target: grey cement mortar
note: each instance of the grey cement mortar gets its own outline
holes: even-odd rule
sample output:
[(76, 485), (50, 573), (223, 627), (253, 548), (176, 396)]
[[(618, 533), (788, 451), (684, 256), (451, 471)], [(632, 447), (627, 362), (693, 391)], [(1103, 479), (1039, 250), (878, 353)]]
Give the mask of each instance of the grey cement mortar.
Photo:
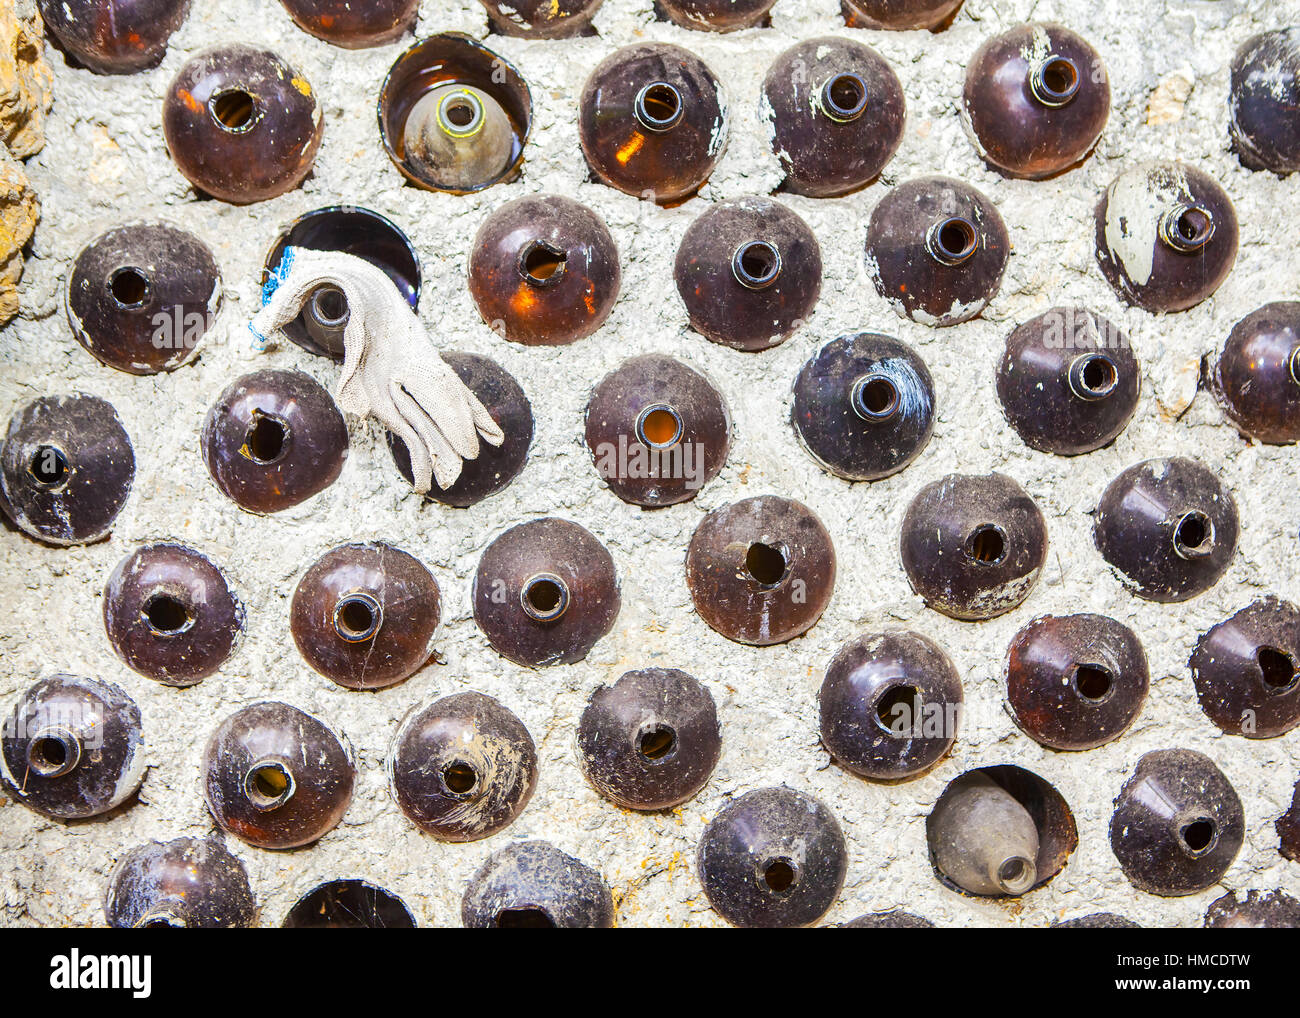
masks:
[[(463, 886), (488, 853), (513, 839), (545, 838), (600, 869), (615, 891), (620, 925), (719, 925), (697, 882), (693, 855), (705, 824), (735, 794), (780, 782), (816, 795), (840, 817), (850, 850), (847, 883), (827, 922), (900, 905), (945, 926), (1033, 926), (1105, 909), (1149, 925), (1195, 925), (1222, 888), (1300, 888), (1300, 867), (1281, 858), (1272, 822), (1286, 806), (1300, 766), (1300, 731), (1266, 742), (1224, 736), (1200, 713), (1185, 663), (1199, 633), (1266, 592), (1297, 599), (1297, 448), (1258, 447), (1239, 438), (1195, 384), (1198, 359), (1261, 302), (1300, 297), (1293, 238), (1300, 181), (1244, 171), (1227, 149), (1227, 65), (1236, 46), (1254, 32), (1300, 20), (1295, 2), (970, 0), (942, 34), (847, 32), (833, 0), (777, 0), (770, 28), (717, 37), (654, 22), (646, 0), (608, 0), (596, 19), (600, 37), (550, 43), (490, 37), (532, 83), (536, 123), (521, 180), (468, 198), (409, 189), (382, 152), (373, 106), (384, 72), (406, 43), (360, 52), (335, 49), (300, 32), (273, 0), (198, 0), (159, 69), (116, 79), (68, 69), (55, 51), (56, 97), (45, 150), (27, 164), (44, 206), (24, 284), (26, 315), (1, 335), (0, 416), (47, 392), (90, 391), (114, 402), (137, 447), (136, 485), (110, 539), (92, 547), (49, 549), (9, 530), (0, 534), (5, 606), (0, 697), (6, 708), (28, 684), (56, 669), (102, 677), (125, 686), (144, 711), (149, 769), (139, 800), (99, 820), (61, 825), (0, 799), (0, 901), (7, 924), (101, 924), (103, 884), (115, 860), (140, 841), (213, 832), (199, 787), (202, 746), (217, 719), (256, 699), (280, 698), (334, 723), (357, 747), (357, 794), (342, 824), (310, 849), (275, 853), (228, 841), (247, 867), (267, 925), (277, 925), (298, 896), (325, 878), (364, 876), (400, 894), (424, 925), (457, 925)], [(426, 270), (421, 315), (438, 345), (492, 355), (517, 377), (533, 401), (538, 431), (526, 470), (505, 492), (467, 511), (425, 505), (402, 484), (374, 426), (351, 421), (352, 451), (338, 483), (297, 508), (265, 519), (241, 512), (212, 486), (197, 451), (202, 415), (229, 379), (260, 366), (299, 367), (331, 385), (337, 369), (289, 345), (258, 355), (246, 343), (261, 261), (278, 230), (300, 212), (338, 201), (367, 205), (393, 218), (416, 242)], [(796, 40), (843, 32), (874, 46), (894, 65), (905, 87), (909, 119), (900, 152), (873, 187), (839, 200), (781, 199), (808, 221), (821, 241), (826, 280), (815, 316), (784, 346), (755, 356), (720, 348), (691, 332), (671, 281), (672, 254), (689, 221), (718, 199), (769, 191), (781, 179), (758, 116), (761, 79), (772, 59)], [(324, 102), (326, 132), (314, 175), (300, 190), (246, 209), (196, 199), (167, 156), (159, 123), (162, 90), (188, 55), (236, 39), (269, 45), (306, 73)], [(730, 97), (731, 137), (719, 167), (699, 197), (667, 211), (587, 181), (576, 132), (576, 99), (587, 72), (617, 46), (648, 39), (672, 41), (694, 50), (721, 76)], [(58, 295), (77, 250), (111, 224), (143, 218), (168, 219), (211, 244), (225, 277), (225, 306), (197, 361), (170, 374), (136, 378), (99, 366), (70, 336)], [(523, 349), (499, 340), (480, 320), (464, 285), (468, 248), (484, 213), (512, 197), (546, 190), (572, 195), (606, 218), (623, 255), (624, 292), (603, 330), (567, 349)], [(1027, 19), (1063, 20), (1099, 48), (1111, 75), (1114, 109), (1097, 151), (1082, 167), (1046, 183), (1006, 180), (980, 162), (957, 115), (964, 65), (982, 40)], [(922, 778), (895, 785), (866, 783), (833, 764), (817, 738), (816, 692), (832, 652), (851, 635), (880, 626), (912, 627), (945, 645), (964, 677), (969, 713), (951, 756)], [(807, 636), (767, 650), (729, 644), (694, 615), (684, 581), (683, 551), (705, 511), (762, 492), (801, 499), (827, 523), (837, 546), (840, 576), (827, 614)], [(327, 548), (350, 539), (385, 539), (414, 553), (436, 572), (446, 602), (437, 663), (386, 692), (347, 692), (307, 669), (288, 637), (288, 601), (298, 577)], [(1093, 263), (1091, 212), (1100, 189), (1136, 160), (1172, 157), (1194, 162), (1225, 183), (1242, 221), (1237, 268), (1212, 300), (1164, 319), (1120, 306)], [(651, 513), (619, 502), (599, 481), (582, 442), (582, 412), (592, 385), (627, 355), (664, 351), (708, 372), (731, 401), (736, 435), (727, 467), (693, 502)], [(383, 763), (392, 732), (411, 705), (470, 688), (495, 696), (524, 719), (539, 747), (538, 793), (508, 831), (472, 845), (439, 844), (407, 823), (386, 792)], [(472, 623), (468, 582), (484, 546), (506, 526), (546, 513), (583, 523), (610, 547), (623, 581), (623, 614), (584, 663), (534, 671), (502, 661)], [(923, 607), (902, 573), (896, 541), (911, 494), (946, 473), (997, 470), (1020, 480), (1045, 511), (1052, 546), (1042, 580), (1022, 607), (987, 624), (960, 624)], [(981, 319), (941, 331), (899, 320), (866, 280), (860, 252), (868, 214), (891, 184), (935, 171), (978, 185), (998, 203), (1015, 243), (1003, 288)], [(788, 423), (790, 384), (801, 363), (826, 341), (863, 328), (895, 334), (918, 348), (937, 380), (938, 414), (933, 441), (911, 468), (881, 483), (852, 485), (821, 472), (799, 446)], [(1111, 447), (1071, 460), (1029, 451), (1002, 420), (992, 374), (1012, 326), (1056, 304), (1087, 305), (1128, 331), (1145, 370), (1135, 420)], [(574, 759), (574, 724), (591, 690), (633, 667), (678, 666), (700, 677), (718, 701), (725, 739), (721, 762), (703, 793), (671, 813), (640, 815), (610, 806), (587, 786)], [(1216, 588), (1184, 605), (1149, 604), (1128, 594), (1091, 545), (1090, 513), (1107, 481), (1135, 460), (1174, 453), (1198, 456), (1222, 474), (1242, 508), (1240, 552)], [(1152, 696), (1132, 730), (1087, 754), (1057, 754), (1032, 743), (1003, 712), (1002, 660), (1013, 633), (1040, 613), (1109, 613), (1139, 632), (1151, 660)], [(946, 783), (971, 766), (1016, 762), (1053, 782), (1075, 810), (1080, 845), (1059, 877), (1017, 902), (968, 899), (940, 886), (927, 861), (924, 819)], [(140, 542), (166, 538), (195, 545), (222, 566), (248, 607), (248, 632), (222, 671), (190, 689), (171, 690), (131, 672), (114, 657), (101, 627), (101, 591), (112, 566)], [(1107, 844), (1112, 800), (1143, 752), (1185, 746), (1211, 755), (1242, 795), (1247, 841), (1220, 886), (1177, 900), (1144, 895), (1127, 884)], [(487, 30), (475, 2), (425, 2), (419, 33)], [(1152, 92), (1192, 82), (1183, 116), (1162, 126), (1145, 125)]]

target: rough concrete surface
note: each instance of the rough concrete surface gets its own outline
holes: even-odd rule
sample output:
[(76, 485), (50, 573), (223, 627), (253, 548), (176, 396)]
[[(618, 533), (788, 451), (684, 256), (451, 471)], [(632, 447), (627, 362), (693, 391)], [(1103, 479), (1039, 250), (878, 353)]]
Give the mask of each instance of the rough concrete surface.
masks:
[[(733, 795), (780, 782), (818, 796), (841, 820), (850, 848), (847, 882), (826, 923), (900, 905), (943, 926), (1035, 926), (1104, 909), (1149, 925), (1194, 926), (1224, 889), (1300, 888), (1300, 866), (1281, 857), (1274, 825), (1300, 772), (1300, 730), (1265, 742), (1222, 735), (1199, 711), (1186, 662), (1199, 633), (1263, 594), (1300, 599), (1296, 451), (1245, 442), (1196, 383), (1200, 358), (1261, 302), (1300, 297), (1293, 224), (1300, 180), (1244, 171), (1227, 147), (1228, 62), (1239, 43), (1296, 8), (1267, 0), (1093, 0), (970, 0), (941, 34), (846, 31), (834, 0), (777, 0), (769, 27), (718, 37), (654, 21), (648, 0), (605, 0), (594, 37), (560, 42), (488, 38), (532, 83), (536, 122), (521, 179), (466, 198), (407, 187), (382, 150), (373, 107), (385, 70), (407, 43), (349, 52), (308, 37), (270, 0), (198, 0), (159, 69), (116, 78), (71, 69), (51, 50), (56, 86), (45, 149), (26, 164), (43, 209), (22, 288), (24, 315), (0, 335), (0, 418), (42, 394), (82, 389), (111, 400), (133, 438), (139, 462), (135, 488), (108, 541), (64, 550), (0, 531), (5, 610), (0, 633), (0, 701), (8, 706), (33, 680), (60, 670), (119, 682), (143, 709), (149, 770), (138, 799), (95, 821), (59, 824), (0, 799), (0, 912), (7, 924), (100, 925), (104, 882), (115, 860), (142, 840), (212, 833), (198, 770), (204, 742), (220, 717), (257, 699), (281, 698), (341, 728), (359, 752), (357, 794), (341, 825), (309, 849), (272, 853), (227, 840), (247, 866), (265, 925), (278, 925), (295, 899), (324, 878), (367, 877), (404, 898), (422, 925), (458, 925), (464, 884), (490, 851), (517, 838), (546, 838), (601, 870), (614, 890), (619, 925), (720, 925), (697, 881), (693, 856), (705, 825)], [(260, 366), (299, 367), (331, 386), (338, 368), (285, 343), (263, 354), (250, 349), (245, 323), (257, 306), (260, 263), (281, 227), (301, 212), (338, 201), (366, 205), (394, 219), (418, 245), (426, 277), (420, 313), (438, 345), (492, 355), (519, 379), (532, 400), (538, 429), (527, 468), (506, 491), (466, 511), (423, 504), (398, 477), (377, 428), (351, 420), (352, 449), (339, 482), (295, 509), (265, 518), (242, 513), (209, 481), (196, 444), (204, 411), (232, 377)], [(772, 190), (781, 177), (758, 115), (761, 77), (776, 55), (799, 40), (840, 32), (874, 45), (895, 67), (907, 92), (907, 128), (899, 153), (872, 187), (834, 201), (780, 197), (816, 230), (826, 270), (821, 300), (809, 323), (782, 346), (759, 355), (733, 352), (692, 333), (671, 282), (672, 256), (686, 225), (716, 200)], [(186, 58), (206, 45), (259, 41), (302, 70), (321, 96), (327, 125), (315, 172), (301, 189), (249, 208), (198, 199), (169, 160), (159, 123), (163, 88)], [(724, 80), (732, 115), (729, 145), (699, 197), (665, 210), (588, 181), (577, 138), (576, 100), (586, 73), (615, 47), (644, 39), (670, 40), (697, 52)], [(60, 292), (77, 251), (111, 224), (161, 218), (194, 232), (213, 248), (225, 278), (224, 308), (197, 361), (170, 374), (136, 378), (98, 365), (70, 336)], [(604, 216), (623, 255), (623, 294), (602, 331), (565, 349), (523, 348), (501, 341), (479, 319), (464, 282), (469, 246), (484, 213), (510, 198), (541, 190), (572, 195)], [(1007, 180), (981, 163), (957, 115), (965, 65), (982, 40), (1027, 19), (1063, 21), (1097, 46), (1111, 72), (1113, 111), (1096, 153), (1078, 169), (1044, 182)], [(807, 636), (770, 649), (731, 645), (695, 616), (684, 581), (684, 549), (705, 511), (762, 492), (801, 499), (828, 525), (839, 556), (839, 581), (826, 614)], [(965, 681), (967, 716), (951, 756), (919, 779), (891, 785), (865, 782), (832, 763), (818, 739), (816, 693), (833, 652), (852, 635), (880, 626), (916, 628), (948, 649)], [(299, 576), (329, 547), (366, 538), (387, 540), (415, 554), (436, 573), (445, 602), (436, 663), (382, 693), (348, 692), (309, 670), (288, 639), (288, 602)], [(1091, 213), (1101, 189), (1135, 161), (1174, 157), (1196, 163), (1225, 184), (1242, 222), (1237, 267), (1215, 296), (1193, 310), (1161, 319), (1120, 305), (1093, 262)], [(729, 463), (693, 502), (650, 512), (619, 502), (599, 480), (582, 441), (582, 411), (594, 383), (629, 355), (664, 351), (702, 369), (722, 387), (736, 422)], [(465, 689), (494, 695), (521, 717), (539, 744), (538, 793), (509, 830), (481, 842), (443, 845), (422, 834), (395, 808), (382, 765), (399, 720), (412, 705)], [(509, 525), (547, 513), (582, 522), (609, 546), (622, 579), (623, 608), (612, 633), (580, 664), (531, 671), (493, 653), (470, 616), (469, 581), (484, 546)], [(1038, 500), (1049, 523), (1048, 567), (1025, 604), (993, 622), (958, 623), (922, 606), (899, 565), (898, 528), (911, 495), (946, 472), (1010, 474)], [(933, 171), (969, 180), (997, 202), (1015, 243), (1002, 289), (980, 319), (938, 330), (898, 319), (865, 278), (861, 248), (869, 212), (893, 183)], [(822, 472), (799, 445), (788, 422), (790, 386), (801, 363), (829, 339), (867, 328), (913, 343), (935, 376), (938, 408), (933, 442), (907, 471), (879, 483), (849, 484)], [(1074, 302), (1093, 309), (1129, 333), (1143, 368), (1143, 396), (1131, 425), (1110, 447), (1070, 460), (1029, 451), (1001, 418), (993, 372), (1010, 329), (1046, 308)], [(1174, 453), (1200, 457), (1228, 482), (1243, 512), (1239, 554), (1215, 589), (1180, 606), (1148, 603), (1129, 594), (1092, 546), (1090, 515), (1106, 482), (1133, 461)], [(668, 813), (636, 815), (598, 798), (574, 761), (574, 724), (592, 689), (634, 667), (679, 667), (699, 677), (718, 699), (723, 758), (697, 798)], [(1021, 734), (1003, 708), (1003, 654), (1014, 632), (1040, 613), (1108, 613), (1138, 631), (1151, 661), (1152, 693), (1136, 725), (1114, 743), (1080, 754), (1049, 752)], [(1053, 882), (1015, 902), (966, 898), (940, 885), (927, 858), (924, 819), (948, 781), (970, 767), (1014, 762), (1050, 780), (1071, 804), (1080, 846)], [(191, 689), (165, 688), (118, 662), (103, 633), (101, 594), (111, 568), (136, 545), (175, 538), (213, 557), (248, 607), (248, 631), (222, 670)], [(1232, 780), (1246, 807), (1247, 840), (1222, 884), (1179, 900), (1145, 895), (1126, 882), (1107, 843), (1112, 800), (1142, 753), (1174, 746), (1207, 752)], [(425, 0), (418, 34), (455, 29), (486, 37), (486, 17), (474, 0)]]

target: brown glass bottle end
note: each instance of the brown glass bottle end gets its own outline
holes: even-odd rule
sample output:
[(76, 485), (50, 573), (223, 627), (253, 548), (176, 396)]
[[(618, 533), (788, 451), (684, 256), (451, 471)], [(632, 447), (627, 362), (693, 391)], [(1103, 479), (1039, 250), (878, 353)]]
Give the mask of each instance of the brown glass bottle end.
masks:
[(1140, 165), (1121, 173), (1103, 194), (1095, 211), (1096, 258), (1104, 277), (1123, 301), (1151, 312), (1176, 312), (1192, 307), (1214, 293), (1232, 269), (1238, 248), (1238, 221), (1230, 197), (1212, 176), (1184, 163), (1158, 162)]
[(1223, 732), (1257, 739), (1281, 736), (1300, 723), (1300, 611), (1292, 604), (1270, 596), (1253, 603), (1203, 633), (1188, 663), (1202, 710)]
[(912, 588), (930, 607), (960, 621), (976, 621), (990, 619), (1011, 610), (1026, 599), (1038, 580), (1047, 552), (1046, 521), (1033, 499), (1012, 479), (1000, 474), (982, 475), (948, 475), (918, 491), (905, 515), (900, 539), (902, 562)]
[(41, 397), (13, 413), (0, 453), (0, 506), (22, 532), (50, 544), (69, 545), (96, 542), (109, 534), (130, 493), (136, 471), (133, 446), (112, 405), (94, 395), (77, 394)]
[(900, 31), (924, 29), (937, 30), (944, 26), (961, 5), (962, 0), (840, 0), (846, 25), (851, 28)]
[(1056, 307), (1026, 322), (1010, 333), (997, 375), (998, 397), (1007, 420), (1030, 448), (1062, 455), (1080, 455), (1106, 446), (1123, 431), (1136, 409), (1140, 387), (1140, 369), (1126, 336), (1114, 324), (1080, 307)]
[(822, 285), (821, 250), (812, 231), (798, 215), (770, 198), (755, 196), (718, 203), (695, 220), (684, 234), (674, 262), (674, 279), (693, 329), (715, 343), (746, 351), (760, 351), (781, 344), (803, 325), (815, 308)]
[(414, 28), (420, 0), (368, 0), (364, 3), (357, 3), (353, 0), (280, 0), (296, 24), (307, 33), (340, 47), (352, 49), (382, 45), (396, 41)]
[(407, 552), (384, 543), (344, 544), (328, 552), (308, 569), (296, 587), (290, 607), (290, 630), (300, 653), (311, 667), (345, 689), (385, 689), (409, 677), (428, 662), (441, 613), (439, 585), (426, 567)]
[(905, 117), (905, 102), (901, 83), (890, 65), (867, 45), (833, 36), (824, 36), (805, 41), (780, 54), (764, 77), (763, 96), (772, 134), (772, 146), (785, 171), (784, 189), (813, 197), (832, 197), (856, 190), (877, 177), (901, 144)]
[(484, 552), (474, 578), (472, 594), (475, 621), (498, 653), (519, 664), (535, 667), (580, 661), (613, 626), (621, 604), (618, 579), (611, 555), (591, 533), (577, 524), (550, 516), (514, 526), (495, 539)]
[(355, 775), (351, 750), (330, 727), (305, 712), (281, 702), (261, 702), (246, 707), (225, 718), (209, 739), (204, 756), (204, 794), (211, 814), (221, 828), (256, 847), (275, 849), (293, 848), (315, 842), (340, 822), (351, 800)]
[(1149, 669), (1145, 652), (1136, 635), (1128, 627), (1103, 615), (1083, 614), (1038, 617), (1013, 638), (1006, 659), (1007, 700), (1018, 725), (1035, 741), (1058, 750), (1089, 750), (1121, 736), (1141, 712), (1149, 687)]
[(1244, 840), (1245, 820), (1241, 803), (1230, 782), (1207, 756), (1190, 750), (1174, 749), (1149, 752), (1142, 757), (1117, 798), (1110, 825), (1110, 844), (1126, 877), (1138, 889), (1153, 894), (1171, 896), (1191, 894), (1213, 885), (1222, 877), (1234, 860)]
[(686, 580), (698, 615), (725, 638), (741, 643), (763, 646), (784, 642), (804, 633), (816, 623), (828, 604), (835, 584), (836, 560), (830, 535), (817, 517), (801, 503), (776, 496), (759, 496), (721, 507), (704, 518), (693, 535), (686, 557)]
[(534, 743), (524, 724), (499, 702), (478, 692), (451, 695), (409, 713), (395, 735), (387, 766), (391, 790), (400, 808), (415, 825), (443, 841), (464, 842), (484, 838), (507, 828), (524, 809), (536, 786), (538, 765)]
[(704, 376), (671, 357), (648, 355), (629, 359), (600, 381), (594, 390), (585, 415), (585, 439), (599, 475), (622, 500), (647, 507), (667, 506), (692, 499), (724, 466), (730, 446), (731, 416), (723, 396)]
[(79, 342), (102, 363), (125, 372), (142, 375), (172, 370), (193, 358), (198, 342), (212, 325), (221, 303), (222, 289), (219, 270), (208, 247), (192, 235), (161, 224), (141, 224), (113, 229), (97, 238), (80, 252), (67, 281), (66, 306), (69, 323)]
[(169, 86), (163, 105), (163, 127), (167, 146), (180, 172), (200, 191), (235, 205), (267, 200), (297, 187), (311, 170), (323, 134), (323, 118), (314, 90), (301, 73), (270, 51), (241, 44), (232, 44), (200, 52), (183, 66)]
[(528, 345), (565, 345), (591, 335), (604, 323), (618, 296), (622, 278), (618, 250), (602, 218), (585, 206), (559, 195), (535, 195), (512, 200), (491, 213), (479, 227), (470, 256), (468, 271), (469, 290), (486, 324), (507, 340)]
[(1137, 594), (1150, 600), (1166, 602), (1184, 601), (1208, 590), (1217, 583), (1234, 558), (1239, 530), (1238, 511), (1232, 494), (1213, 473), (1197, 461), (1176, 457), (1144, 461), (1127, 468), (1108, 485), (1101, 497), (1093, 522), (1094, 540), (1102, 556)]
[(967, 67), (963, 98), (963, 119), (981, 156), (994, 167), (1011, 176), (1040, 179), (1059, 173), (1082, 161), (1094, 147), (1106, 123), (1110, 106), (1110, 87), (1105, 65), (1093, 47), (1077, 34), (1058, 24), (1037, 23), (1021, 25), (983, 43)]
[(692, 53), (671, 44), (651, 43), (624, 47), (610, 55), (595, 68), (584, 86), (579, 100), (579, 131), (583, 154), (596, 179), (623, 192), (661, 203), (676, 201), (695, 193), (708, 178), (724, 150), (727, 133), (727, 114), (720, 84), (710, 69)]
[(1209, 373), (1209, 385), (1224, 412), (1242, 433), (1259, 441), (1274, 444), (1288, 444), (1300, 441), (1300, 302), (1289, 301), (1266, 304), (1248, 315), (1235, 325)]
[(873, 209), (868, 225), (865, 250), (865, 267), (878, 292), (900, 316), (935, 327), (954, 325), (978, 316), (999, 290), (1011, 246), (1004, 222), (992, 202), (975, 188), (952, 178), (932, 176), (910, 180), (893, 188)]

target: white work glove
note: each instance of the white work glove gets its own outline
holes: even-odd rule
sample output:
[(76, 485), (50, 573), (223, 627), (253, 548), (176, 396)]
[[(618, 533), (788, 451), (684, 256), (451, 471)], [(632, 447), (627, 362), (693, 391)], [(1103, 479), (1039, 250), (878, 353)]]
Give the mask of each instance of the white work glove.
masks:
[(480, 401), (440, 356), (407, 301), (384, 271), (366, 260), (344, 253), (289, 247), (263, 295), (264, 306), (251, 320), (249, 328), (260, 341), (296, 318), (313, 291), (326, 284), (343, 292), (350, 313), (344, 332), (344, 364), (334, 395), (345, 412), (374, 418), (401, 438), (409, 451), (414, 490), (425, 494), (434, 480), (441, 489), (449, 488), (460, 476), (463, 460), (476, 458), (480, 452), (479, 436), (495, 447), (501, 445), (505, 435)]

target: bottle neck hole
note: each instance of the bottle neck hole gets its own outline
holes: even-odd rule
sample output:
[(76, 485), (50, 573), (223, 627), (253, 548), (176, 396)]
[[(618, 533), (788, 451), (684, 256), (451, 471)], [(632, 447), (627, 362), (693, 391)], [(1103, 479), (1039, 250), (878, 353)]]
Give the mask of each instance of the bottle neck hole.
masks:
[(122, 310), (138, 310), (146, 306), (151, 292), (149, 276), (142, 270), (132, 266), (124, 266), (115, 270), (110, 277), (108, 287), (110, 295), (118, 308)]
[(26, 755), (28, 768), (35, 774), (47, 779), (60, 777), (69, 773), (78, 765), (81, 755), (81, 742), (73, 733), (63, 728), (48, 728), (34, 734), (28, 742)]
[(754, 542), (748, 546), (744, 561), (745, 570), (754, 581), (764, 588), (773, 588), (779, 586), (785, 577), (788, 565), (785, 553), (781, 548), (762, 542)]
[(266, 760), (253, 765), (246, 774), (244, 785), (246, 797), (252, 806), (261, 811), (271, 811), (279, 808), (288, 802), (294, 795), (296, 786), (292, 773), (282, 762), (274, 760)]
[(1106, 398), (1114, 392), (1118, 384), (1118, 369), (1115, 363), (1110, 357), (1096, 353), (1087, 353), (1079, 356), (1071, 364), (1068, 374), (1068, 385), (1076, 397), (1088, 401), (1094, 401)]
[(1265, 688), (1272, 694), (1283, 694), (1293, 691), (1300, 682), (1300, 672), (1297, 668), (1296, 660), (1290, 653), (1275, 647), (1264, 646), (1257, 649), (1256, 658)]
[(566, 271), (567, 257), (566, 251), (548, 242), (540, 240), (532, 240), (521, 250), (518, 261), (518, 268), (521, 276), (526, 282), (535, 287), (553, 286), (562, 279)]
[(768, 860), (759, 866), (759, 877), (761, 886), (769, 892), (779, 895), (785, 895), (792, 891), (799, 882), (800, 874), (798, 865), (791, 858), (782, 856)]
[(661, 722), (654, 722), (644, 727), (638, 734), (636, 742), (638, 752), (643, 759), (651, 763), (658, 763), (670, 759), (675, 753), (677, 746), (677, 735), (675, 730), (670, 726)]
[(551, 622), (557, 620), (566, 612), (570, 602), (570, 591), (564, 581), (554, 574), (544, 573), (532, 576), (524, 583), (520, 593), (521, 606), (528, 616), (539, 622)]
[(245, 442), (240, 451), (247, 458), (261, 465), (269, 465), (280, 459), (286, 454), (290, 436), (289, 428), (285, 422), (276, 416), (254, 409), (251, 422), (245, 436)]
[(1193, 858), (1198, 858), (1211, 852), (1217, 843), (1218, 832), (1216, 823), (1211, 817), (1201, 816), (1187, 820), (1180, 825), (1178, 833), (1179, 842), (1185, 852)]
[(963, 547), (963, 552), (970, 561), (980, 565), (997, 565), (1005, 559), (1007, 553), (1005, 533), (996, 524), (983, 524), (975, 529), (967, 539)]
[(1071, 685), (1078, 696), (1083, 700), (1091, 704), (1099, 704), (1110, 697), (1114, 689), (1114, 679), (1110, 670), (1101, 665), (1091, 664), (1080, 664), (1075, 667), (1071, 679)]
[(28, 465), (28, 474), (39, 487), (51, 491), (63, 488), (70, 479), (72, 472), (71, 466), (64, 452), (55, 445), (38, 445)]
[(1205, 206), (1179, 205), (1168, 210), (1161, 218), (1159, 232), (1162, 240), (1171, 248), (1182, 253), (1193, 253), (1205, 247), (1214, 235), (1215, 225), (1213, 214)]
[(941, 263), (954, 266), (963, 263), (974, 255), (979, 245), (979, 234), (975, 225), (970, 219), (958, 216), (945, 218), (933, 224), (927, 234), (926, 247), (931, 256)]
[(252, 130), (262, 117), (261, 105), (253, 94), (243, 88), (233, 87), (213, 93), (208, 102), (210, 116), (219, 129), (229, 134), (243, 134)]
[(732, 261), (733, 275), (740, 284), (748, 289), (757, 290), (769, 287), (776, 281), (781, 272), (782, 262), (779, 250), (769, 242), (759, 240), (747, 242), (738, 247), (734, 253)]
[(1173, 539), (1175, 552), (1184, 559), (1193, 559), (1205, 557), (1212, 552), (1214, 545), (1214, 529), (1212, 520), (1205, 513), (1198, 510), (1193, 510), (1183, 514), (1174, 525)]
[(868, 101), (867, 85), (864, 79), (856, 73), (846, 72), (830, 77), (823, 86), (821, 94), (821, 110), (832, 120), (843, 123), (858, 119), (866, 109)]
[(455, 89), (439, 98), (435, 116), (437, 125), (442, 133), (454, 139), (463, 139), (471, 137), (480, 131), (484, 126), (485, 114), (483, 103), (477, 95), (466, 89)]
[(370, 592), (355, 591), (340, 598), (336, 603), (333, 615), (333, 625), (338, 636), (349, 643), (360, 643), (371, 639), (378, 633), (383, 621), (383, 606)]
[(171, 638), (185, 634), (194, 625), (195, 619), (190, 607), (174, 594), (159, 592), (149, 597), (142, 606), (141, 619), (154, 636), (162, 638)]
[(634, 116), (642, 128), (654, 132), (664, 132), (670, 130), (680, 122), (684, 115), (684, 105), (681, 93), (675, 86), (663, 81), (657, 81), (648, 84), (641, 89), (634, 101)]
[(479, 787), (480, 779), (478, 772), (472, 765), (463, 760), (455, 760), (444, 767), (441, 772), (442, 784), (451, 797), (462, 799), (472, 797)]
[(1029, 76), (1030, 92), (1039, 103), (1045, 106), (1054, 108), (1064, 106), (1074, 99), (1081, 86), (1081, 76), (1075, 62), (1069, 58), (1058, 55), (1051, 55), (1034, 67)]
[(855, 413), (863, 420), (873, 423), (879, 423), (890, 419), (896, 415), (900, 406), (900, 395), (897, 387), (893, 380), (881, 374), (870, 374), (861, 377), (854, 382), (851, 392), (851, 404)]
[(671, 405), (664, 403), (648, 405), (639, 413), (634, 430), (638, 441), (649, 448), (662, 449), (670, 448), (680, 443), (684, 430), (684, 423), (678, 411)]

